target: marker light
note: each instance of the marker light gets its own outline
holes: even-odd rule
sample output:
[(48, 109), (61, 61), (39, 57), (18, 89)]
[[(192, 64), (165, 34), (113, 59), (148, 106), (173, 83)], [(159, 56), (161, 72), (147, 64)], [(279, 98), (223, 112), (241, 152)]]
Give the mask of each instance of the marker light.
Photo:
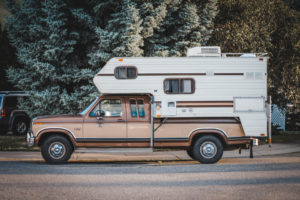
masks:
[(161, 115), (157, 115), (157, 117), (161, 117)]
[(259, 61), (263, 61), (263, 58), (259, 58)]
[(260, 136), (265, 136), (265, 134), (263, 133), (261, 133)]
[(0, 111), (1, 115), (2, 118), (6, 116), (6, 114), (5, 109), (1, 109)]
[(124, 60), (121, 58), (119, 58), (118, 61), (120, 61), (120, 62)]

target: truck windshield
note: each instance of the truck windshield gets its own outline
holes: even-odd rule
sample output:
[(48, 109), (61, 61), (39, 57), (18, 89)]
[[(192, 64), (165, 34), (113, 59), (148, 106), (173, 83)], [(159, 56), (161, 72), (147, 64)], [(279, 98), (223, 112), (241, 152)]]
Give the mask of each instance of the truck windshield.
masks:
[(90, 105), (81, 112), (80, 111), (79, 115), (84, 115), (89, 111), (87, 110), (91, 110), (90, 109), (98, 99), (98, 97), (96, 97)]

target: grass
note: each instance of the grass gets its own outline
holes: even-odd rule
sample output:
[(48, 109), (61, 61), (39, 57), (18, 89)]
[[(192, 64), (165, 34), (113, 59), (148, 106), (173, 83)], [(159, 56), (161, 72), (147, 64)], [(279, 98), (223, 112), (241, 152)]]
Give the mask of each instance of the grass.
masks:
[(0, 137), (0, 151), (34, 151), (39, 150), (39, 147), (28, 147), (27, 145), (26, 136), (19, 136), (7, 135), (3, 135), (1, 136)]
[(272, 135), (272, 142), (275, 143), (295, 143), (300, 144), (300, 131), (293, 131), (287, 132), (287, 131), (285, 132), (280, 132), (276, 134)]

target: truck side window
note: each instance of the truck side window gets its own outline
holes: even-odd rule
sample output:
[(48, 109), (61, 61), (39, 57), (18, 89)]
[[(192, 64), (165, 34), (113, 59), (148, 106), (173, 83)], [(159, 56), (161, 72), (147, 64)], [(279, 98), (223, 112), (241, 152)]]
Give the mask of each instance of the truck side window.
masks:
[(133, 117), (137, 117), (137, 110), (136, 101), (134, 99), (130, 99), (129, 103), (130, 101), (130, 108), (131, 116)]
[(114, 72), (115, 78), (120, 79), (135, 79), (137, 76), (137, 71), (136, 67), (132, 66), (118, 66), (120, 67), (116, 67)]
[(194, 92), (195, 84), (193, 79), (166, 79), (164, 82), (164, 92), (168, 94), (190, 94)]
[(94, 111), (90, 112), (89, 116), (94, 117), (96, 117), (96, 111), (101, 110), (103, 110), (105, 114), (104, 116), (107, 117), (118, 117), (122, 116), (122, 107), (121, 100), (119, 99), (103, 99), (105, 100), (101, 100), (99, 104), (92, 110)]
[(143, 100), (138, 100), (138, 105), (139, 113), (139, 117), (145, 117), (144, 105)]
[(145, 117), (144, 105), (143, 100), (139, 99), (136, 101), (135, 99), (131, 99), (129, 100), (130, 106), (131, 117), (136, 118), (137, 116), (141, 117)]

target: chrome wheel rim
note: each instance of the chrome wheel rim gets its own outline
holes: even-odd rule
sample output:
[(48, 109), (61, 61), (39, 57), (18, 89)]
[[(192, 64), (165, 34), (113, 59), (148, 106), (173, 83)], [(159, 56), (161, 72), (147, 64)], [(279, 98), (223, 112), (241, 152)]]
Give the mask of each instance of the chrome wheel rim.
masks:
[(18, 122), (16, 126), (16, 131), (19, 133), (24, 133), (25, 132), (27, 127), (25, 122)]
[(212, 158), (216, 155), (217, 151), (217, 147), (216, 146), (213, 142), (209, 141), (205, 141), (207, 142), (202, 143), (200, 147), (200, 152), (201, 156), (202, 156), (207, 159), (211, 159)]
[(51, 157), (55, 159), (59, 159), (63, 157), (65, 154), (65, 147), (63, 143), (59, 142), (56, 142), (52, 143), (49, 147), (48, 151)]

